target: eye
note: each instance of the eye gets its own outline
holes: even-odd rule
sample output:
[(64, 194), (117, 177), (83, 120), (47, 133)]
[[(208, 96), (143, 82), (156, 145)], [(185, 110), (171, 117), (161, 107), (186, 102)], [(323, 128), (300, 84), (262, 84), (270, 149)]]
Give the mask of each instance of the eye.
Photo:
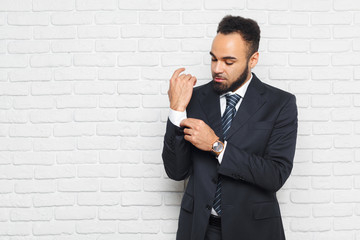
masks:
[(225, 62), (226, 65), (233, 65), (233, 63), (231, 62)]
[(218, 60), (213, 58), (211, 60), (212, 62), (216, 62)]

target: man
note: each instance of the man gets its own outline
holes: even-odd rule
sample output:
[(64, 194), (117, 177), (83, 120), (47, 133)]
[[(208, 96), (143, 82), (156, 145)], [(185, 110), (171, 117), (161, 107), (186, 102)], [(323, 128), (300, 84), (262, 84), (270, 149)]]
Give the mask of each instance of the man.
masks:
[(207, 84), (193, 89), (197, 78), (189, 74), (179, 74), (186, 69), (182, 68), (175, 71), (171, 79), (168, 93), (170, 102), (170, 114), (164, 139), (163, 158), (165, 169), (170, 178), (176, 180), (189, 179), (181, 204), (177, 236), (177, 240), (208, 240), (212, 239), (235, 240), (281, 240), (285, 238), (276, 192), (283, 186), (292, 169), (297, 131), (297, 110), (295, 97), (291, 94), (263, 83), (250, 71), (257, 64), (259, 57), (258, 49), (260, 37), (260, 28), (254, 20), (226, 15), (219, 24), (216, 37), (214, 38), (210, 54), (212, 58), (211, 68), (213, 80)]

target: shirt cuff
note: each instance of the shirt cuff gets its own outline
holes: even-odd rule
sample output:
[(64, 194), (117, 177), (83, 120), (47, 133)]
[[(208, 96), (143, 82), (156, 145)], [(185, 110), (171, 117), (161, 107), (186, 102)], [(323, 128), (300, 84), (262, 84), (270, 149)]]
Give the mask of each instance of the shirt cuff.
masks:
[(225, 150), (227, 145), (227, 141), (224, 141), (224, 148), (222, 152), (221, 152), (217, 158), (219, 163), (220, 164), (221, 164)]
[(186, 111), (181, 112), (179, 111), (174, 110), (170, 108), (169, 115), (169, 119), (171, 122), (173, 124), (178, 127), (180, 127), (180, 125), (181, 121), (187, 118), (187, 114)]

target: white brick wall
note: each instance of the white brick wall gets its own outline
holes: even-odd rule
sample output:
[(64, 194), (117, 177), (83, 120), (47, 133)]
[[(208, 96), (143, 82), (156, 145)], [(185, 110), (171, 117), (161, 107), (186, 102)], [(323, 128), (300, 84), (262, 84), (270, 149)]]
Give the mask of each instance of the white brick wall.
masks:
[(64, 239), (71, 240), (151, 240), (174, 239), (179, 209), (184, 183), (169, 180), (164, 172), (161, 157), (162, 141), (168, 109), (167, 89), (169, 77), (177, 67), (184, 66), (199, 78), (198, 85), (210, 80), (209, 52), (218, 21), (227, 13), (253, 18), (259, 22), (262, 32), (259, 64), (254, 71), (264, 81), (293, 93), (297, 96), (299, 111), (299, 134), (293, 174), (278, 195), (288, 240), (360, 240), (360, 11), (360, 0), (165, 0), (0, 0), (0, 240)]

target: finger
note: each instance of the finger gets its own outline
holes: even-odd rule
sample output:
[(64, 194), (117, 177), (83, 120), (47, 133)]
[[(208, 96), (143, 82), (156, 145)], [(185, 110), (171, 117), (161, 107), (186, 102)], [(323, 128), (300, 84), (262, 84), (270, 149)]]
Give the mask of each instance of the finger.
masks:
[(185, 128), (184, 131), (185, 136), (186, 135), (190, 135), (188, 136), (192, 135), (192, 132), (193, 130), (189, 128)]
[(190, 80), (192, 83), (193, 81), (193, 86), (195, 86), (197, 81), (197, 79), (194, 75)]
[(185, 68), (180, 68), (176, 70), (175, 71), (172, 76), (171, 79), (172, 80), (176, 79), (179, 75), (179, 74), (185, 70)]
[(193, 128), (196, 123), (197, 120), (198, 122), (198, 119), (191, 118), (187, 118), (183, 120), (180, 123), (180, 127), (182, 127)]
[(187, 141), (191, 142), (191, 138), (192, 140), (191, 136), (187, 135), (184, 135), (184, 139)]

